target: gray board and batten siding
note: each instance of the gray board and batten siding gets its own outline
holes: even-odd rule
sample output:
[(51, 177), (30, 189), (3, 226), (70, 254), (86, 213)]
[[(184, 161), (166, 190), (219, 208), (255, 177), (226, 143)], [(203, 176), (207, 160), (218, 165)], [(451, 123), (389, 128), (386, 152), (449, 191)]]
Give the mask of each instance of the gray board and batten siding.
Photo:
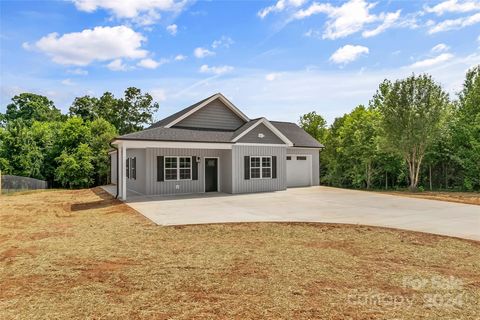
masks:
[(175, 124), (173, 127), (190, 128), (200, 128), (222, 130), (235, 130), (243, 125), (246, 122), (224, 105), (221, 101), (217, 99), (211, 102), (203, 108)]

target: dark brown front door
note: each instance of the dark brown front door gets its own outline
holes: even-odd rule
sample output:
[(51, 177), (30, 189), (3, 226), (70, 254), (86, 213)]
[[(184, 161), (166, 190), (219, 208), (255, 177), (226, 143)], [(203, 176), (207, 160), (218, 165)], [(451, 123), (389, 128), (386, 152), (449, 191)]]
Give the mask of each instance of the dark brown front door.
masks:
[(216, 158), (205, 158), (205, 192), (213, 192), (218, 191), (218, 159)]

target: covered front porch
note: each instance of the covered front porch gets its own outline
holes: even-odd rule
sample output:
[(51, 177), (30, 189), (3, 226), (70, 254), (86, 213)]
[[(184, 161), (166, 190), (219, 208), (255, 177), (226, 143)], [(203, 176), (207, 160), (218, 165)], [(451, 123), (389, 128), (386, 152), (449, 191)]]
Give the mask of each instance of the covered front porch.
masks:
[(146, 196), (151, 195), (168, 195), (189, 194), (211, 192), (220, 192), (231, 193), (232, 177), (232, 145), (228, 143), (199, 143), (156, 141), (115, 140), (113, 144), (117, 147), (117, 151), (111, 153), (112, 159), (112, 183), (118, 184), (118, 197), (123, 200), (140, 195)]

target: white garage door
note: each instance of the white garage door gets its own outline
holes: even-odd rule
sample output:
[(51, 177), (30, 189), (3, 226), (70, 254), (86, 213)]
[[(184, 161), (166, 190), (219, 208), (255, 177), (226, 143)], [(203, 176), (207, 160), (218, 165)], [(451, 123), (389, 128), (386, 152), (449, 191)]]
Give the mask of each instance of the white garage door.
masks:
[(287, 187), (311, 186), (311, 174), (312, 162), (311, 156), (299, 155), (288, 155), (286, 163), (287, 163)]

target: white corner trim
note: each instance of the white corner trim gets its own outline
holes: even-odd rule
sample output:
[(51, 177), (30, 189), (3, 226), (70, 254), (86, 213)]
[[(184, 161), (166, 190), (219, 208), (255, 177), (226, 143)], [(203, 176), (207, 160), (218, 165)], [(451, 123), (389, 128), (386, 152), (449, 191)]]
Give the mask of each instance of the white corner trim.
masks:
[(275, 127), (265, 118), (260, 118), (258, 121), (246, 130), (233, 139), (232, 142), (236, 142), (244, 136), (249, 132), (253, 130), (254, 128), (263, 123), (266, 127), (270, 130), (279, 138), (286, 143), (287, 146), (293, 146), (293, 143)]
[(171, 122), (164, 126), (165, 128), (169, 128), (179, 122), (198, 111), (213, 101), (217, 99), (219, 99), (232, 111), (245, 121), (248, 122), (250, 119), (234, 105), (220, 93), (217, 93), (209, 99), (205, 101), (204, 102), (188, 112), (179, 117), (175, 119)]

